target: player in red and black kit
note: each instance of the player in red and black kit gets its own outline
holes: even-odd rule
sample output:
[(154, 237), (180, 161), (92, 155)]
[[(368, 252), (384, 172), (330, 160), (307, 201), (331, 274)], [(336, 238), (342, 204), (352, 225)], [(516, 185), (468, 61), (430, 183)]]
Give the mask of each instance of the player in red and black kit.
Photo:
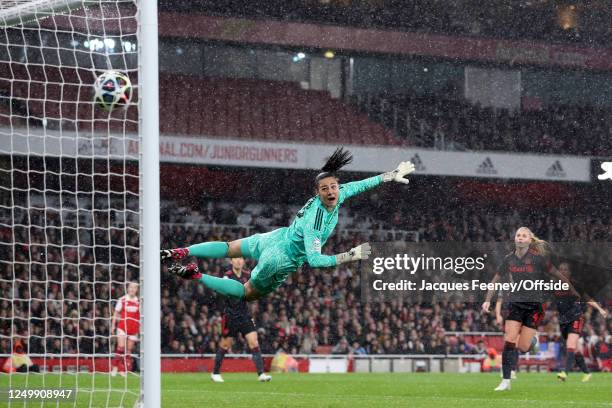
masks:
[[(214, 369), (211, 378), (214, 382), (225, 382), (220, 374), (220, 369), (225, 355), (231, 347), (233, 343), (233, 339), (240, 333), (243, 335), (252, 354), (252, 358), (256, 367), (259, 381), (266, 382), (271, 380), (271, 376), (264, 373), (263, 366), (263, 361), (258, 342), (258, 338), (256, 328), (254, 323), (250, 316), (247, 302), (243, 299), (239, 299), (226, 297), (224, 306), (222, 330), (222, 338), (216, 353)], [(245, 262), (243, 257), (231, 259), (232, 268), (224, 274), (224, 278), (236, 280), (244, 284), (250, 279), (250, 273), (244, 269)]]
[[(500, 328), (504, 329), (505, 324), (504, 324), (509, 312), (509, 302), (504, 300), (505, 297), (503, 292), (499, 292), (495, 308), (496, 318), (496, 322)], [(519, 352), (516, 348), (512, 356), (511, 369), (511, 379), (516, 379), (517, 377), (518, 366), (519, 358)], [(518, 342), (518, 336), (517, 339)], [(502, 375), (503, 378), (503, 372)]]
[[(566, 360), (565, 369), (558, 373), (557, 378), (562, 381), (567, 381), (568, 373), (572, 371), (575, 362), (584, 374), (582, 380), (584, 382), (590, 381), (591, 375), (581, 352), (577, 351), (578, 343), (584, 323), (584, 319), (583, 315), (588, 305), (598, 310), (603, 317), (607, 317), (607, 312), (596, 301), (580, 302), (579, 298), (570, 291), (557, 291), (555, 293), (559, 324), (561, 333), (566, 345)], [(571, 276), (570, 266), (566, 261), (559, 264), (559, 272), (569, 279)]]
[[(509, 309), (504, 328), (504, 348), (502, 354), (502, 365), (503, 379), (495, 391), (510, 390), (511, 372), (514, 353), (517, 347), (521, 352), (526, 352), (531, 348), (534, 337), (537, 333), (537, 328), (544, 315), (544, 294), (540, 291), (527, 291), (523, 290), (509, 293)], [(497, 283), (503, 278), (513, 282), (545, 280), (549, 274), (564, 282), (570, 282), (561, 275), (552, 263), (548, 244), (536, 237), (528, 227), (521, 227), (515, 233), (515, 250), (505, 257), (491, 283)], [(490, 308), (490, 301), (494, 292), (490, 290), (482, 307), (487, 314)]]

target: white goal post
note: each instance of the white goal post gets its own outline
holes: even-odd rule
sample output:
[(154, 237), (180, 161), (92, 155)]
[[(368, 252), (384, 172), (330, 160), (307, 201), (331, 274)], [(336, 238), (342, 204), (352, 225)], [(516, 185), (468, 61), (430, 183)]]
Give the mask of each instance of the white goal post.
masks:
[(161, 370), (160, 351), (161, 345), (160, 306), (161, 302), (159, 253), (160, 245), (160, 212), (159, 145), (159, 83), (157, 1), (141, 0), (140, 38), (141, 42), (140, 50), (139, 67), (141, 82), (147, 86), (141, 88), (141, 112), (140, 116), (141, 166), (140, 176), (141, 184), (141, 213), (142, 217), (141, 230), (141, 279), (144, 296), (144, 333), (143, 384), (141, 398), (146, 407), (161, 407)]
[[(0, 373), (0, 387), (73, 388), (78, 392), (72, 406), (161, 406), (160, 364), (159, 160), (157, 0), (1, 0), (0, 5), (0, 310), (0, 365), (13, 360), (17, 344), (25, 346), (31, 360), (41, 370), (41, 374), (17, 373), (10, 364), (8, 374)], [(124, 354), (123, 363), (138, 361), (139, 372), (111, 378), (111, 368), (116, 360), (116, 334), (109, 331), (116, 303), (134, 280), (140, 283), (140, 335), (134, 352)], [(135, 90), (129, 107), (108, 112), (93, 104), (93, 85), (97, 76), (107, 70), (121, 71), (129, 77)]]

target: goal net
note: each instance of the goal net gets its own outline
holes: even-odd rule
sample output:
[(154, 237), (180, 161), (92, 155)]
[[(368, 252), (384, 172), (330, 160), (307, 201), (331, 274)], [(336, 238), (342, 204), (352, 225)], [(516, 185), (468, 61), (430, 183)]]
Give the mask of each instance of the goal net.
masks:
[[(138, 126), (138, 2), (134, 0), (73, 1), (69, 0), (2, 0), (0, 4), (0, 365), (0, 389), (63, 389), (76, 391), (70, 403), (75, 407), (134, 406), (140, 395), (140, 350), (138, 333), (121, 349), (118, 342), (122, 342), (111, 329), (117, 303), (128, 291), (128, 283), (140, 281), (140, 237), (139, 164), (140, 150)], [(119, 71), (127, 75), (136, 91), (129, 106), (108, 112), (94, 104), (94, 82), (99, 75), (108, 70)], [(10, 406), (23, 406), (24, 400), (8, 400)], [(124, 304), (115, 326), (126, 317)], [(69, 396), (59, 396), (53, 401), (61, 401)], [(117, 367), (117, 375), (113, 376), (112, 367)]]

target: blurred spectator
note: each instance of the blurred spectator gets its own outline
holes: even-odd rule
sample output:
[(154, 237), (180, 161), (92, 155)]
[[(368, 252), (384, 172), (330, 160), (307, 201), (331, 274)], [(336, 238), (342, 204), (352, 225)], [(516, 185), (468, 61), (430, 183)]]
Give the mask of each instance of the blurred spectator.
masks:
[(494, 348), (490, 348), (486, 350), (486, 357), (482, 363), (482, 371), (487, 372), (495, 372), (500, 371), (501, 367), (501, 354), (497, 353), (497, 352)]
[(29, 372), (40, 372), (40, 369), (38, 365), (34, 364), (27, 354), (21, 341), (17, 340), (14, 344), (13, 352), (11, 356), (7, 357), (3, 365), (3, 370), (5, 373), (16, 372), (24, 373)]
[[(415, 93), (405, 93), (392, 95), (361, 95), (354, 98), (354, 102), (373, 119), (391, 127), (400, 136), (407, 139), (411, 145), (434, 148), (442, 150), (468, 150), (513, 151), (534, 153), (608, 156), (612, 154), (609, 141), (612, 130), (612, 111), (608, 108), (580, 105), (551, 105), (536, 111), (524, 111), (512, 112), (506, 109), (483, 107), (457, 97), (451, 98), (446, 94), (434, 95), (422, 95)], [(400, 116), (392, 115), (393, 120), (389, 122), (383, 112), (383, 106), (393, 108), (384, 110), (390, 112), (395, 111)]]
[(483, 340), (479, 340), (476, 345), (474, 349), (472, 350), (474, 354), (481, 355), (483, 355), (487, 353), (487, 349)]
[[(611, 12), (606, 2), (589, 2), (577, 7), (566, 4), (562, 6), (553, 1), (523, 2), (512, 5), (501, 2), (482, 2), (470, 0), (456, 0), (452, 2), (419, 0), (375, 2), (323, 1), (300, 0), (288, 1), (272, 0), (264, 2), (233, 1), (227, 0), (203, 2), (199, 0), (184, 0), (180, 2), (160, 0), (160, 11), (183, 12), (203, 12), (207, 14), (238, 17), (263, 18), (373, 28), (381, 28), (421, 32), (445, 33), (452, 35), (469, 35), (515, 39), (538, 39), (546, 41), (584, 43), (591, 46), (595, 43), (610, 44), (611, 34), (608, 22), (612, 20)], [(561, 12), (569, 16), (571, 23), (559, 24), (558, 19)]]
[(597, 361), (599, 367), (602, 371), (606, 371), (608, 372), (612, 371), (612, 335), (606, 335), (605, 338), (597, 336), (597, 342), (593, 346), (593, 356)]
[(346, 338), (342, 337), (338, 343), (331, 350), (332, 354), (348, 354), (350, 351), (349, 344)]

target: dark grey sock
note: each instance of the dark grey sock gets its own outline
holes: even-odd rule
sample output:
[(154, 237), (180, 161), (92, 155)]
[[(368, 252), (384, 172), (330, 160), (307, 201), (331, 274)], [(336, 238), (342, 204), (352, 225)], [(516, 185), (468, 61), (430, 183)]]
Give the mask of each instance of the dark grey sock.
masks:
[(260, 375), (264, 372), (263, 365), (263, 360), (259, 346), (251, 350), (252, 354), (252, 360), (254, 361), (258, 375)]
[(509, 342), (505, 342), (504, 347), (502, 354), (502, 367), (503, 379), (511, 379), (511, 374), (512, 366), (514, 358), (514, 352), (516, 351), (515, 344)]
[(583, 373), (587, 374), (591, 372), (590, 371), (587, 366), (584, 358), (582, 354), (583, 353), (576, 353), (575, 355), (575, 359), (576, 363)]
[(565, 369), (566, 373), (570, 373), (573, 369), (575, 360), (575, 350), (571, 348), (568, 348), (567, 351), (566, 362)]
[(213, 373), (215, 374), (219, 374), (222, 363), (222, 362), (227, 351), (219, 347), (217, 350), (215, 357), (214, 369)]
[(513, 354), (512, 369), (512, 370), (517, 371), (518, 371), (519, 352), (519, 350), (517, 349), (515, 349)]

